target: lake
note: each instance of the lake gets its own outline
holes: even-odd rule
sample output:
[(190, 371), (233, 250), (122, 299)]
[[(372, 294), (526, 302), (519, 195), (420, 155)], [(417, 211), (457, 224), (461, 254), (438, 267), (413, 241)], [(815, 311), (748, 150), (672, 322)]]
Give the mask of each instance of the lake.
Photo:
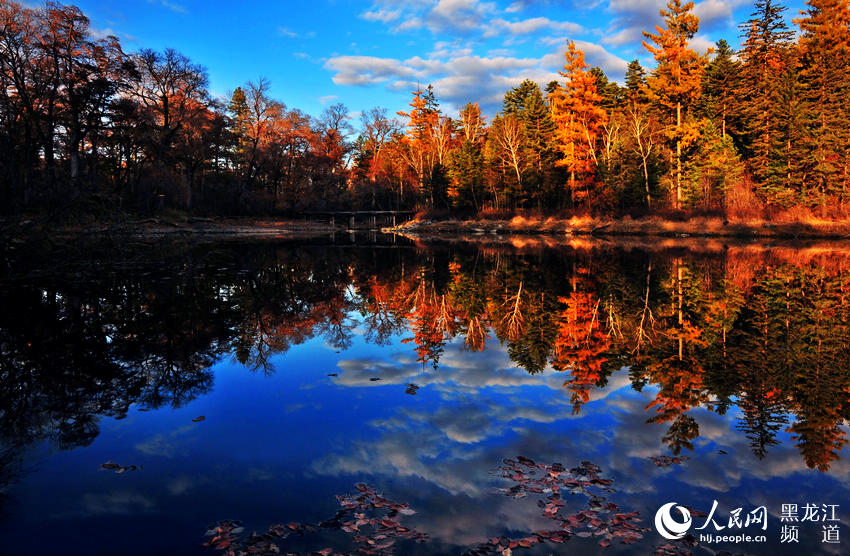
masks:
[(400, 554), (714, 554), (841, 554), (850, 542), (850, 466), (845, 456), (850, 402), (850, 246), (839, 244), (762, 244), (672, 240), (518, 239), (475, 244), (418, 242), (388, 235), (186, 245), (167, 243), (65, 248), (46, 256), (8, 252), (0, 280), (0, 554), (203, 554), (289, 552)]

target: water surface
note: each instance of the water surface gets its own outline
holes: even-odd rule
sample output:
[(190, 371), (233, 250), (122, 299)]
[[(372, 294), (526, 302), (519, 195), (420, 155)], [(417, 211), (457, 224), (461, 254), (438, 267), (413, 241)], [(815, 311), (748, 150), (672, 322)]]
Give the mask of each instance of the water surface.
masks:
[[(276, 243), (138, 246), (94, 254), (82, 249), (42, 259), (12, 257), (0, 283), (0, 481), (3, 554), (212, 554), (274, 542), (283, 553), (319, 551), (421, 554), (499, 553), (509, 545), (518, 553), (664, 553), (839, 554), (850, 538), (824, 544), (827, 526), (846, 536), (850, 473), (844, 454), (850, 405), (850, 260), (844, 247), (734, 245), (703, 247), (577, 242), (565, 245), (470, 246), (417, 244), (399, 239), (345, 238)], [(665, 540), (654, 528), (655, 511), (670, 501), (691, 509), (694, 525), (682, 541)], [(714, 500), (722, 533), (765, 534), (766, 542), (697, 543)], [(797, 521), (799, 542), (781, 542), (782, 504), (818, 505), (818, 521)], [(763, 505), (768, 527), (729, 528), (730, 512), (742, 507), (741, 518)], [(819, 508), (834, 504), (835, 522)]]

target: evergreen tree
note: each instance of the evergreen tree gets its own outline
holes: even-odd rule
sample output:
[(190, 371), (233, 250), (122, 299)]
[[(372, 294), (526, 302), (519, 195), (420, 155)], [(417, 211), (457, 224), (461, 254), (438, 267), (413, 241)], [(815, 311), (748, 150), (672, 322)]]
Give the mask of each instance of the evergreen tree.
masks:
[(785, 180), (775, 179), (777, 166), (784, 167), (781, 161), (783, 149), (776, 149), (783, 141), (782, 122), (780, 115), (784, 108), (781, 103), (783, 99), (780, 84), (785, 73), (793, 70), (790, 42), (793, 36), (782, 18), (786, 8), (773, 0), (758, 0), (751, 18), (740, 26), (744, 33), (741, 54), (742, 63), (740, 85), (737, 90), (746, 134), (744, 143), (751, 173), (760, 186), (767, 199), (772, 202), (777, 202), (784, 196)]
[(738, 87), (740, 64), (734, 57), (734, 53), (725, 39), (720, 39), (717, 43), (715, 54), (711, 61), (707, 64), (703, 81), (703, 91), (700, 104), (703, 115), (715, 121), (720, 129), (721, 138), (725, 138), (729, 134), (735, 136), (740, 135), (741, 121), (736, 100), (736, 91)]
[(525, 188), (537, 201), (539, 207), (542, 202), (543, 190), (547, 188), (547, 169), (551, 167), (555, 160), (555, 152), (552, 144), (555, 126), (548, 107), (543, 97), (540, 87), (531, 80), (526, 79), (520, 85), (506, 93), (503, 101), (504, 115), (512, 115), (517, 117), (523, 126), (525, 140), (524, 145), (525, 153), (524, 158), (529, 161), (530, 171), (529, 175), (524, 178)]
[(538, 171), (543, 171), (545, 165), (553, 162), (554, 153), (552, 143), (555, 126), (539, 88), (535, 88), (535, 93), (526, 97), (520, 117), (525, 127), (529, 148), (532, 152), (532, 157)]
[(235, 140), (235, 155), (237, 159), (241, 159), (244, 153), (249, 129), (249, 109), (246, 96), (242, 87), (237, 87), (234, 91), (227, 107), (231, 117), (231, 123), (230, 128)]
[(636, 59), (631, 61), (628, 65), (625, 77), (626, 93), (630, 101), (634, 102), (645, 99), (646, 73), (639, 61)]
[(458, 209), (474, 209), (478, 211), (481, 207), (484, 197), (484, 160), (481, 142), (465, 139), (460, 147), (451, 154), (448, 171), (451, 182), (448, 190), (448, 194), (453, 206)]
[(597, 67), (593, 67), (588, 71), (596, 79), (596, 89), (601, 98), (600, 106), (609, 112), (613, 109), (621, 104), (622, 96), (622, 89), (618, 86), (616, 82), (610, 81), (601, 68)]
[(845, 0), (807, 0), (808, 9), (799, 23), (802, 33), (800, 43), (802, 68), (800, 75), (805, 117), (804, 141), (800, 153), (802, 157), (805, 202), (825, 205), (831, 197), (837, 197), (842, 203), (850, 199), (848, 188), (850, 141), (850, 54), (850, 4)]
[(503, 114), (508, 115), (515, 115), (519, 116), (524, 110), (527, 99), (536, 95), (541, 95), (539, 86), (534, 82), (526, 78), (521, 84), (505, 93), (503, 101)]
[(703, 124), (697, 144), (686, 173), (683, 185), (687, 194), (687, 201), (690, 206), (699, 206), (706, 209), (724, 208), (725, 192), (743, 176), (740, 158), (729, 135), (723, 135), (713, 120), (706, 119)]

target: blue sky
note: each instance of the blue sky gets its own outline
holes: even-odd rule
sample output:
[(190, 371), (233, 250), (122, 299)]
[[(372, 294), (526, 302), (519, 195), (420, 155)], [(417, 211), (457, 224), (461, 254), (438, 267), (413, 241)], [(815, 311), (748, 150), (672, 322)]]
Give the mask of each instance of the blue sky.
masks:
[[(126, 50), (175, 48), (209, 69), (211, 91), (224, 96), (242, 83), (264, 77), (271, 80), (273, 97), (315, 116), (327, 105), (342, 101), (355, 113), (380, 105), (393, 112), (406, 108), (415, 85), (433, 83), (444, 110), (451, 113), (468, 101), (478, 101), (491, 116), (498, 109), (504, 92), (527, 77), (543, 84), (557, 77), (556, 71), (563, 66), (566, 40), (571, 38), (585, 51), (588, 63), (602, 67), (611, 78), (620, 80), (628, 60), (638, 58), (647, 66), (652, 62), (640, 43), (642, 31), (662, 22), (658, 12), (667, 0), (496, 0), (377, 0), (373, 2), (345, 2), (340, 0), (224, 2), (219, 0), (80, 0), (77, 4), (89, 17), (96, 34), (116, 34)], [(721, 37), (738, 45), (738, 25), (752, 10), (752, 2), (741, 0), (703, 0), (694, 7), (703, 24), (693, 43), (702, 50)], [(788, 2), (789, 21), (803, 7), (802, 0)]]

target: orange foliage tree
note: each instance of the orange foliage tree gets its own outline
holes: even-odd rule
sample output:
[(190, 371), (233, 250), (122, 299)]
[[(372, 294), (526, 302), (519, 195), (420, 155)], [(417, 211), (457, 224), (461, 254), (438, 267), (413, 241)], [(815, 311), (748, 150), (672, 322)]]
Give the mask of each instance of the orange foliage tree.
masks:
[[(576, 47), (574, 41), (569, 41), (565, 55), (566, 59), (564, 70), (558, 73), (565, 78), (565, 83), (559, 85), (550, 95), (552, 102), (552, 118), (556, 125), (556, 146), (563, 156), (556, 164), (567, 167), (570, 175), (569, 184), (571, 197), (574, 203), (581, 197), (589, 203), (590, 197), (589, 185), (592, 181), (595, 168), (598, 163), (596, 155), (596, 146), (602, 126), (606, 123), (606, 112), (600, 105), (602, 98), (597, 91), (596, 78), (588, 72), (589, 65), (585, 63), (584, 53)], [(583, 174), (588, 187), (582, 192), (577, 191), (576, 174)]]
[(688, 109), (700, 95), (703, 72), (708, 59), (708, 54), (700, 55), (689, 46), (689, 41), (699, 29), (699, 18), (691, 12), (694, 5), (692, 1), (682, 5), (681, 0), (668, 0), (667, 10), (661, 10), (660, 15), (665, 18), (666, 28), (656, 27), (656, 34), (643, 32), (656, 46), (643, 41), (643, 46), (652, 53), (658, 63), (657, 69), (647, 78), (646, 90), (650, 98), (668, 110), (675, 119), (675, 125), (667, 135), (675, 145), (675, 186), (676, 190), (675, 207), (680, 208), (682, 200), (682, 150), (695, 141), (699, 135), (699, 125), (684, 121)]

